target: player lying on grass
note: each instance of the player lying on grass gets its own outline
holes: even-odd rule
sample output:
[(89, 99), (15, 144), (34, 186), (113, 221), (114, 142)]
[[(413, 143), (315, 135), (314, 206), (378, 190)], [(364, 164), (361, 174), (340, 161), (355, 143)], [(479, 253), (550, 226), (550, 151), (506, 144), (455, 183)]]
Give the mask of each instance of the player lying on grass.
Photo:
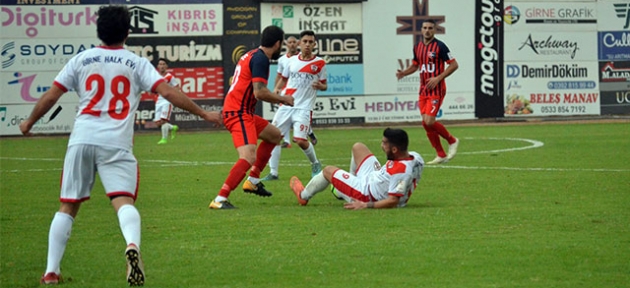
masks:
[(356, 210), (366, 208), (385, 208), (404, 207), (421, 178), (424, 162), (423, 158), (416, 152), (407, 150), (409, 140), (406, 132), (401, 129), (388, 128), (384, 130), (381, 146), (387, 157), (387, 161), (383, 167), (366, 145), (362, 143), (355, 143), (352, 148), (352, 155), (349, 172), (334, 166), (326, 166), (321, 173), (312, 178), (305, 187), (295, 175), (291, 178), (290, 185), (296, 196), (300, 205), (307, 205), (308, 201), (316, 194), (324, 190), (332, 183), (333, 193), (338, 199), (346, 201), (343, 208)]

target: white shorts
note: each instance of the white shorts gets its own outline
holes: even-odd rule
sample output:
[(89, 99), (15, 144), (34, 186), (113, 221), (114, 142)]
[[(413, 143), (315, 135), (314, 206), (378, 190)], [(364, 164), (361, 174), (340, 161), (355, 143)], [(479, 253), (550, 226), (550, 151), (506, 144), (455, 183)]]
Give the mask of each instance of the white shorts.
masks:
[(290, 132), (291, 126), (293, 129), (293, 138), (296, 139), (308, 140), (308, 135), (310, 131), (311, 120), (312, 112), (309, 110), (297, 109), (286, 106), (281, 106), (276, 112), (273, 119), (272, 124), (278, 128), (281, 131), (282, 135), (286, 135)]
[(333, 172), (332, 179), (332, 185), (338, 191), (337, 195), (343, 198), (348, 202), (354, 201), (355, 199), (364, 202), (372, 202), (377, 200), (370, 194), (369, 187), (369, 183), (368, 178), (370, 173), (381, 170), (381, 166), (377, 159), (374, 155), (370, 155), (361, 162), (358, 167), (356, 173), (352, 173), (339, 169)]
[(119, 196), (127, 196), (136, 199), (139, 180), (139, 173), (137, 161), (131, 151), (117, 148), (83, 144), (69, 146), (67, 149), (62, 176), (60, 202), (81, 202), (90, 198), (90, 193), (94, 184), (96, 171), (98, 172), (101, 181), (108, 197)]
[(160, 103), (156, 103), (154, 119), (154, 121), (157, 121), (162, 120), (168, 122), (170, 121), (171, 114), (173, 107), (169, 102), (165, 101)]

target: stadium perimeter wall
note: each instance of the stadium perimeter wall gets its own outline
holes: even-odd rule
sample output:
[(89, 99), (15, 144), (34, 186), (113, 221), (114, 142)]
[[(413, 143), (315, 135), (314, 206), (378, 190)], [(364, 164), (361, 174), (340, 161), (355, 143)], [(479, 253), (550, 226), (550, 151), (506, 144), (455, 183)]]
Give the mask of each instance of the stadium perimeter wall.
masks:
[[(103, 4), (127, 4), (133, 13), (132, 30), (126, 48), (156, 63), (160, 57), (169, 59), (171, 70), (188, 96), (208, 110), (220, 110), (237, 61), (248, 50), (257, 47), (261, 29), (269, 25), (281, 25), (288, 35), (296, 35), (304, 29), (315, 30), (318, 38), (318, 54), (328, 60), (328, 91), (320, 93), (313, 114), (313, 125), (378, 125), (384, 123), (412, 123), (420, 121), (417, 105), (418, 74), (396, 81), (395, 71), (410, 66), (413, 46), (421, 37), (419, 24), (428, 18), (438, 22), (436, 37), (447, 44), (461, 67), (447, 81), (448, 92), (438, 118), (442, 120), (465, 121), (490, 118), (530, 119), (630, 114), (630, 0), (518, 1), (490, 0), (469, 1), (407, 0), (380, 0), (308, 3), (304, 1), (200, 0), (167, 1), (161, 0), (1, 0), (1, 54), (0, 135), (19, 135), (18, 125), (29, 114), (38, 98), (49, 88), (56, 74), (73, 55), (100, 44), (95, 35), (95, 11)], [(71, 132), (78, 98), (67, 94), (60, 100), (61, 112), (52, 121), (44, 124), (50, 114), (34, 127), (33, 131), (50, 134)], [(154, 94), (144, 93), (137, 115), (137, 130), (153, 129)], [(173, 122), (185, 129), (213, 129), (200, 119), (175, 108)], [(277, 107), (264, 103), (258, 111), (267, 119), (272, 119)], [(275, 77), (275, 64), (271, 66), (270, 83)], [(451, 9), (455, 1), (459, 9)]]

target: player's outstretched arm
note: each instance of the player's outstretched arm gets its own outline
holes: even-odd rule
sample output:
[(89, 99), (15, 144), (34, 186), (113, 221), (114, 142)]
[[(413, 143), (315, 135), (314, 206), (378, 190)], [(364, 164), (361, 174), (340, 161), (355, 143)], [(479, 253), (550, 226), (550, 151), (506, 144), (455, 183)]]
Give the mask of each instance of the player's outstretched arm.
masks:
[(59, 99), (65, 92), (56, 85), (52, 85), (50, 89), (46, 91), (38, 101), (32, 111), (29, 117), (21, 123), (20, 123), (19, 127), (23, 135), (27, 136), (31, 135), (30, 131), (33, 125), (54, 106)]
[(171, 103), (175, 106), (188, 111), (193, 114), (194, 114), (203, 118), (207, 121), (217, 123), (215, 124), (221, 125), (222, 123), (221, 117), (219, 111), (206, 111), (204, 110), (190, 99), (190, 98), (177, 88), (171, 86), (164, 82), (162, 82), (156, 87), (156, 91)]
[(253, 84), (254, 92), (254, 96), (259, 100), (272, 103), (279, 103), (284, 105), (293, 106), (294, 100), (292, 97), (282, 96), (272, 92), (261, 82), (254, 82)]

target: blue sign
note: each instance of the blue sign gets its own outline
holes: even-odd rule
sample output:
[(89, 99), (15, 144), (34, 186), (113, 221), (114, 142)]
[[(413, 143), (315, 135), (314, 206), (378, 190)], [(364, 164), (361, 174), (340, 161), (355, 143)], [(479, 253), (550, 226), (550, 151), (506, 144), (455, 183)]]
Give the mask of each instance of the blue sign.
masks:
[(555, 90), (558, 89), (562, 90), (571, 89), (580, 89), (578, 90), (587, 89), (593, 89), (597, 86), (596, 85), (595, 81), (549, 81), (546, 88)]
[[(333, 64), (331, 65), (326, 65), (328, 90), (324, 91), (318, 91), (317, 96), (330, 96), (353, 95), (364, 95), (364, 79), (363, 64)], [(273, 90), (277, 73), (277, 65), (273, 63), (270, 67), (268, 89)]]
[(599, 31), (598, 34), (598, 60), (606, 60), (610, 61), (615, 60), (630, 60), (630, 31)]

